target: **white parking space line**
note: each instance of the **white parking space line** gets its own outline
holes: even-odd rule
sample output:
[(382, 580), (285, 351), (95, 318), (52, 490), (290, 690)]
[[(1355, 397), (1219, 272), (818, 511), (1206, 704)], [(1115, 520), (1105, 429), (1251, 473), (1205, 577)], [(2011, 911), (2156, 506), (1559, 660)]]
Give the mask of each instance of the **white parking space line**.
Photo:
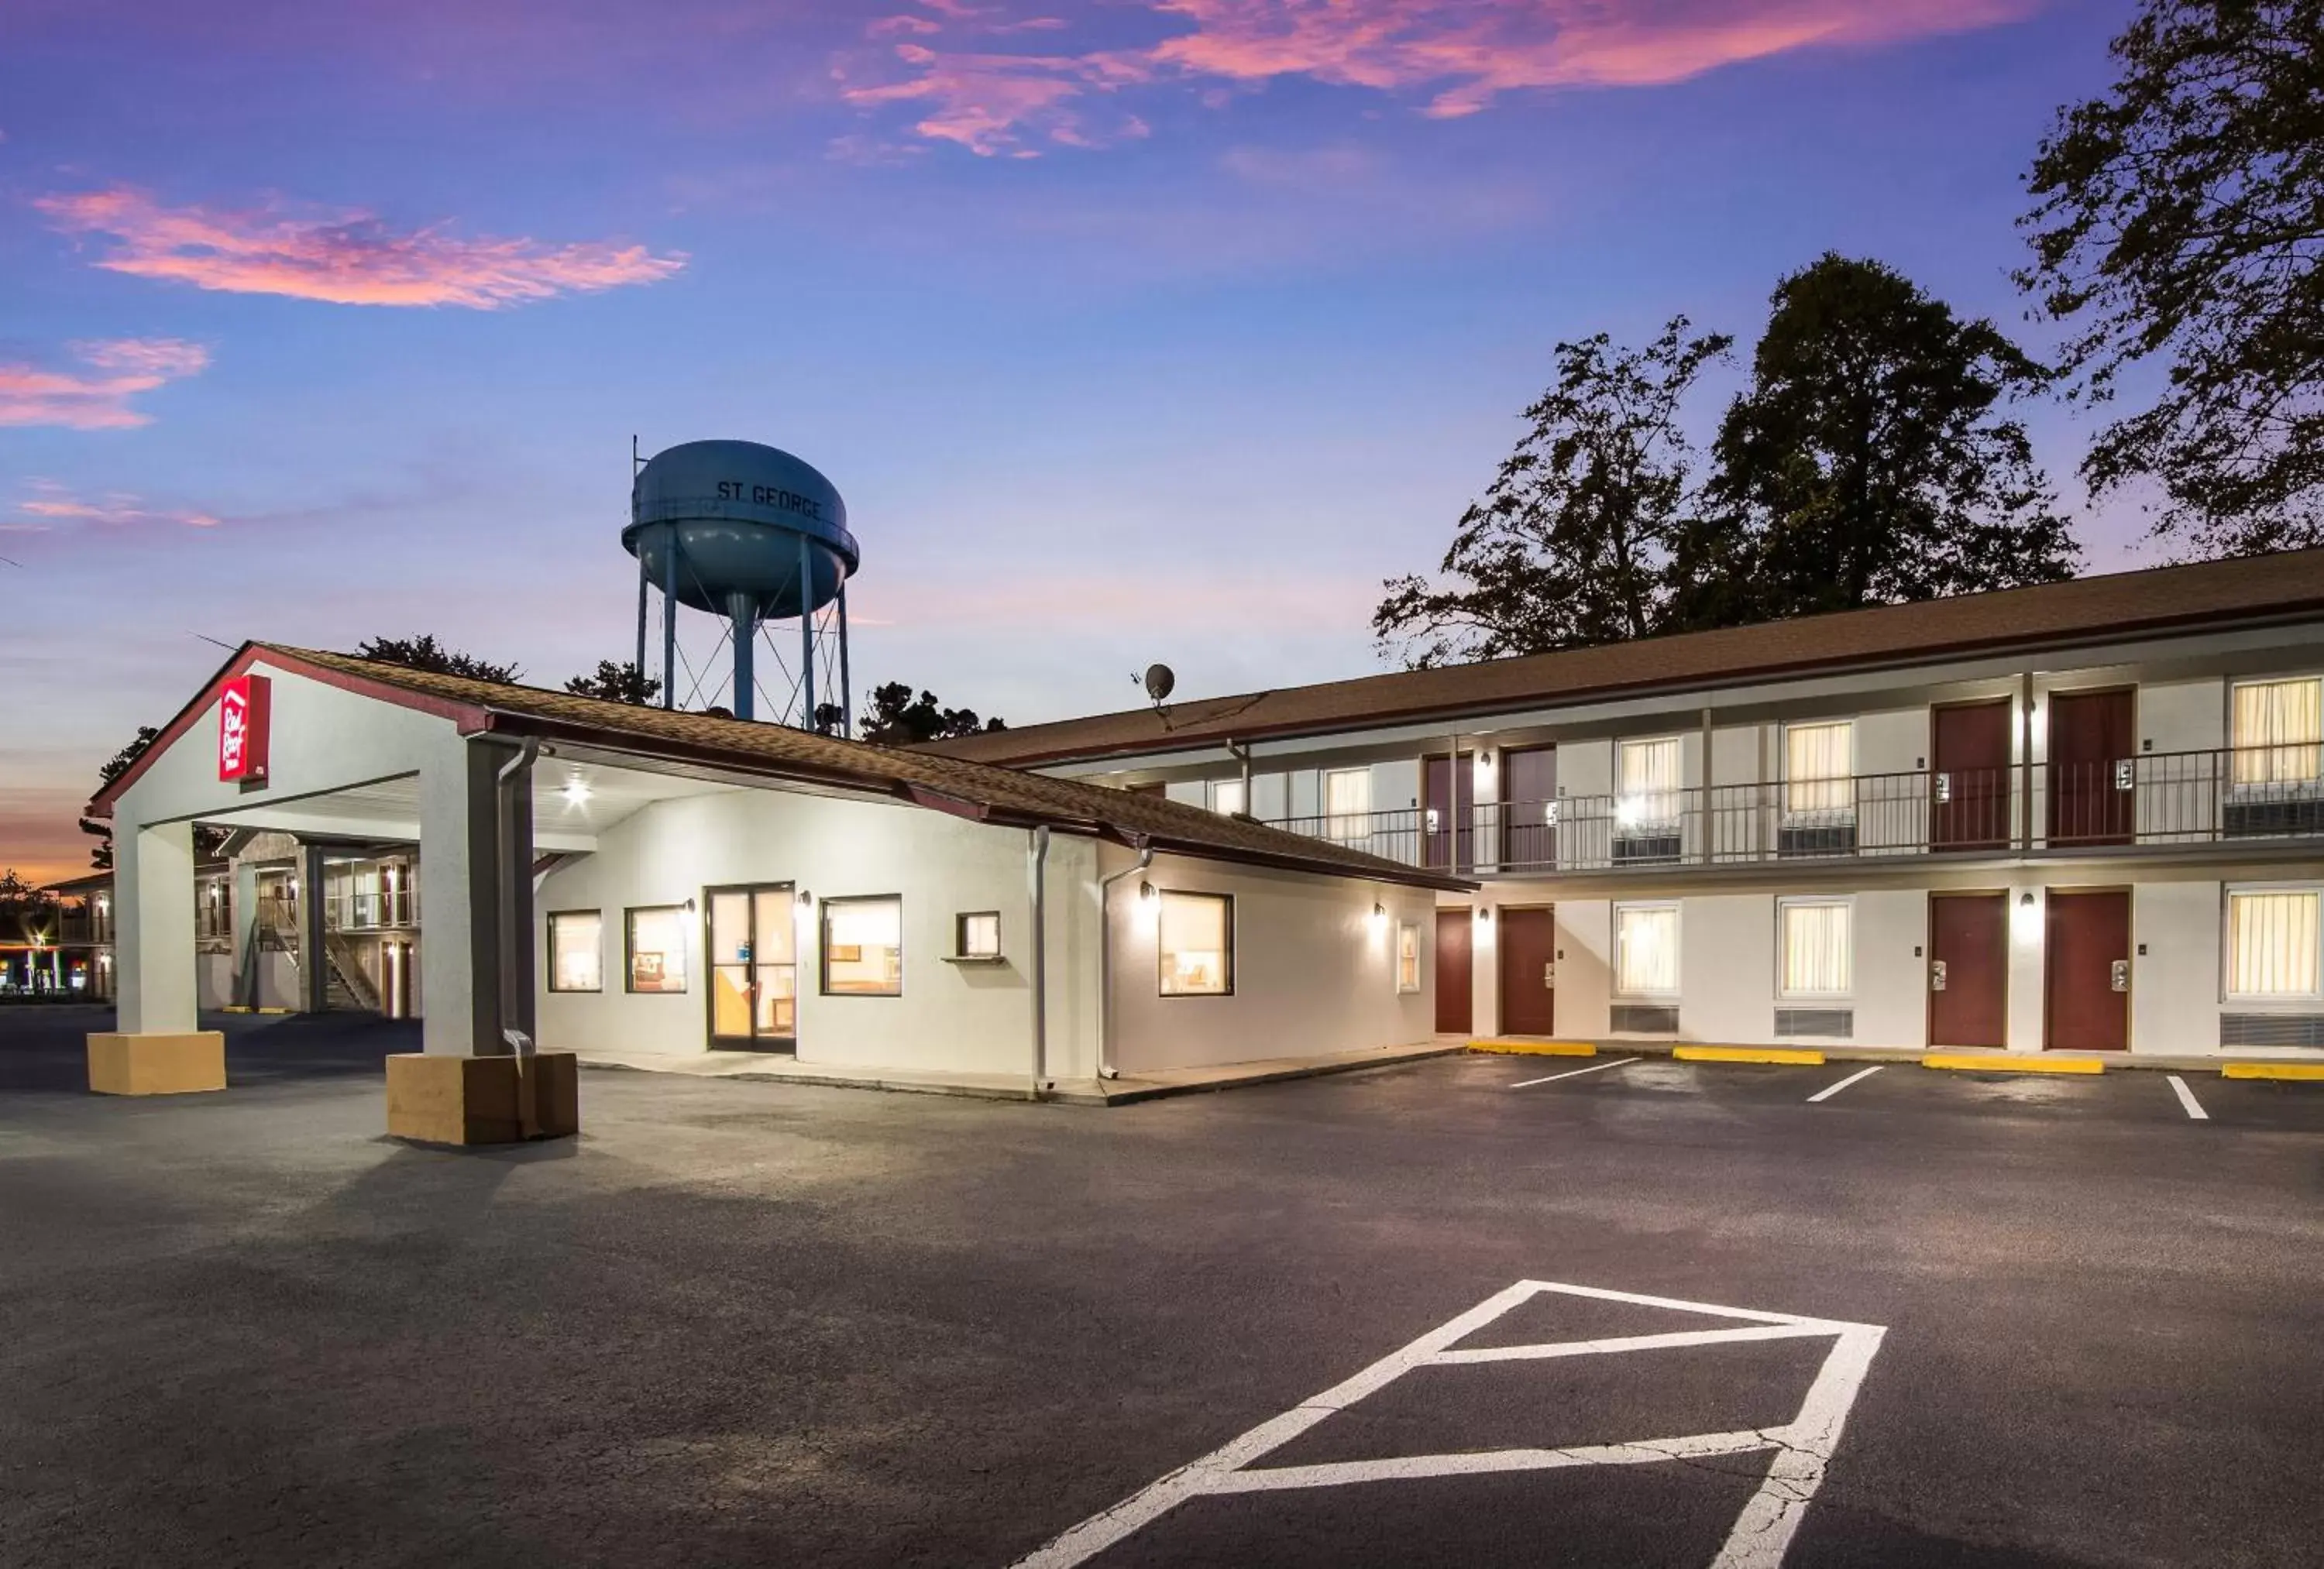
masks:
[(2200, 1105), (2181, 1078), (2176, 1074), (2165, 1075), (2187, 1115), (2191, 1120), (2209, 1120), (2209, 1114)]
[(1885, 1064), (1877, 1064), (1855, 1073), (1807, 1097), (1809, 1104), (1820, 1103), (1830, 1098), (1852, 1085), (1881, 1070)]
[(1582, 1075), (1625, 1066), (1641, 1060), (1637, 1056), (1593, 1065), (1508, 1085), (1505, 1087), (1512, 1089), (1529, 1087)]
[[(1886, 1332), (1883, 1326), (1725, 1307), (1541, 1280), (1521, 1280), (1342, 1382), (1165, 1476), (1130, 1498), (1083, 1521), (1015, 1564), (1012, 1569), (1074, 1569), (1189, 1500), (1206, 1495), (1252, 1493), (1446, 1476), (1646, 1463), (1773, 1450), (1769, 1473), (1737, 1519), (1711, 1569), (1778, 1569), (1821, 1482), (1850, 1408)], [(1472, 1450), (1307, 1465), (1260, 1467), (1255, 1462), (1397, 1380), (1434, 1367), (1567, 1356), (1651, 1353), (1681, 1346), (1826, 1335), (1835, 1340), (1794, 1420), (1776, 1427), (1549, 1449)], [(1457, 1347), (1457, 1342), (1544, 1292), (1707, 1314), (1746, 1322), (1745, 1326), (1519, 1346)]]

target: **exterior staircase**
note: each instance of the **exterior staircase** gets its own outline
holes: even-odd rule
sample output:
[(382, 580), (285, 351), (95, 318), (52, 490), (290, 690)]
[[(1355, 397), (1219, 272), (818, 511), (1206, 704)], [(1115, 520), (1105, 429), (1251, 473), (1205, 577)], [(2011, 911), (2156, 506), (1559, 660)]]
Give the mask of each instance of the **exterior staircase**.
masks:
[(378, 991), (361, 964), (359, 951), (352, 940), (339, 933), (326, 933), (324, 947), (328, 963), (324, 979), (327, 1005), (334, 1009), (347, 1008), (378, 1013), (383, 1011)]

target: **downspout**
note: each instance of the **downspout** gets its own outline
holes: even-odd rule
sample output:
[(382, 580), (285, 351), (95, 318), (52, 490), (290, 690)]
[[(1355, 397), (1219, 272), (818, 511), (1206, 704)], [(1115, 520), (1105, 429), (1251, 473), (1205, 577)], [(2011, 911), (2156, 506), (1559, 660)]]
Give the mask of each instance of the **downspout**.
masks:
[(527, 1068), (527, 1060), (534, 1054), (530, 922), (522, 918), (520, 880), (530, 877), (530, 857), (513, 854), (520, 830), (530, 840), (530, 773), (541, 749), (538, 739), (526, 738), (516, 754), (495, 775), (497, 946), (499, 1041), (491, 1055), (512, 1054), (515, 1058), (516, 1099), (521, 1137), (530, 1139), (539, 1135), (538, 1087)]
[(1256, 818), (1255, 804), (1252, 794), (1252, 757), (1249, 742), (1240, 742), (1231, 738), (1225, 743), (1226, 749), (1240, 765), (1240, 792), (1243, 803), (1242, 814)]
[(1046, 865), (1052, 834), (1048, 824), (1041, 824), (1031, 830), (1028, 849), (1031, 939), (1030, 966), (1032, 1041), (1032, 1074), (1028, 1099), (1041, 1100), (1047, 1074), (1046, 959)]
[(1101, 927), (1100, 934), (1101, 983), (1098, 1072), (1101, 1081), (1119, 1078), (1118, 1068), (1111, 1062), (1112, 1003), (1111, 954), (1114, 943), (1110, 917), (1110, 889), (1113, 883), (1151, 867), (1153, 853), (1150, 840), (1139, 834), (1132, 840), (1139, 853), (1134, 865), (1100, 880)]

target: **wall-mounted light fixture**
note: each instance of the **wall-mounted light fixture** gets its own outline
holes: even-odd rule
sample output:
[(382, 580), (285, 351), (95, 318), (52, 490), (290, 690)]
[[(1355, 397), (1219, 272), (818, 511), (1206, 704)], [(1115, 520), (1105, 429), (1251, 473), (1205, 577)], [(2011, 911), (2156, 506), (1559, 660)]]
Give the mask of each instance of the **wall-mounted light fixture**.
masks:
[(1490, 907), (1487, 906), (1478, 906), (1476, 912), (1477, 919), (1481, 922), (1490, 922), (1492, 913)]
[(1158, 898), (1157, 892), (1150, 882), (1141, 880), (1139, 888), (1139, 897), (1141, 904), (1151, 904)]
[(2043, 934), (2042, 914), (2034, 894), (2030, 890), (2022, 893), (2012, 913), (2011, 931), (2015, 940), (2022, 943), (2039, 943)]
[(808, 890), (802, 888), (796, 893), (796, 904), (801, 908), (812, 907), (816, 896)]

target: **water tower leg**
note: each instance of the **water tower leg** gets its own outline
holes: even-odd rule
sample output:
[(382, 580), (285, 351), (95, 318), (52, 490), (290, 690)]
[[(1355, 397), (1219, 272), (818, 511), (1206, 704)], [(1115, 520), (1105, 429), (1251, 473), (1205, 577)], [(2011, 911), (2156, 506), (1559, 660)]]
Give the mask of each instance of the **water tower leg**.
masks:
[(662, 706), (666, 709), (675, 708), (675, 590), (678, 568), (679, 546), (672, 528), (669, 533), (665, 575), (662, 636)]
[(802, 642), (802, 705), (798, 721), (800, 728), (810, 730), (815, 728), (816, 697), (813, 658), (814, 651), (814, 613), (811, 601), (810, 548), (807, 536), (803, 533), (798, 537), (798, 564)]
[(853, 715), (845, 580), (843, 575), (838, 587), (837, 601), (841, 720), (840, 724), (841, 733), (848, 739), (853, 739)]
[(728, 609), (733, 629), (733, 693), (732, 707), (736, 719), (749, 720), (754, 718), (755, 679), (754, 661), (757, 624), (756, 604), (752, 595), (740, 592), (728, 594)]
[(640, 567), (638, 591), (635, 669), (641, 683), (646, 670), (650, 580), (642, 538), (641, 539), (638, 558)]

